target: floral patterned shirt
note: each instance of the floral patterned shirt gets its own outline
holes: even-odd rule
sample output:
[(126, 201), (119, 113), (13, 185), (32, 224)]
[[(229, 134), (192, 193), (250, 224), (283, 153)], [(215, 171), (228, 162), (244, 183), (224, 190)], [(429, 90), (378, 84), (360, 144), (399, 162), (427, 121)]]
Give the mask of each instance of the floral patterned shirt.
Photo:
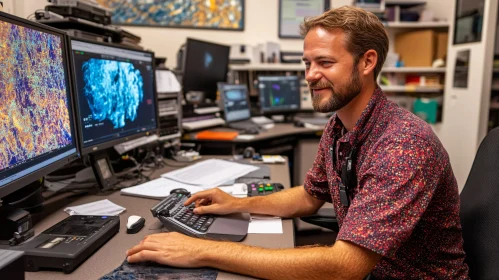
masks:
[[(457, 184), (451, 167), (447, 153), (429, 125), (421, 119), (390, 101), (378, 87), (353, 129), (343, 134), (344, 127), (337, 115), (333, 116), (325, 128), (313, 166), (307, 174), (304, 184), (306, 190), (310, 195), (333, 204), (340, 228), (337, 239), (351, 242), (382, 255), (381, 261), (377, 264), (372, 273), (375, 278), (420, 279), (468, 279), (468, 268), (464, 261), (465, 257), (459, 213), (459, 196)], [(348, 207), (343, 205), (340, 200), (339, 185), (341, 181), (341, 170), (346, 157), (355, 146), (358, 154), (354, 163), (357, 185), (349, 191), (350, 203)], [(329, 150), (335, 146), (334, 152)]]

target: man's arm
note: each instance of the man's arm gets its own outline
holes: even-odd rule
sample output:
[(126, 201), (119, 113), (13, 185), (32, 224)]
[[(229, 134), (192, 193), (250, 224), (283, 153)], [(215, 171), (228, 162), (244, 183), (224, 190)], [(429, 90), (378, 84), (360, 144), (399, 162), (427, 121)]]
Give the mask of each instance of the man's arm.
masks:
[(231, 272), (249, 275), (260, 278), (271, 279), (361, 279), (371, 272), (382, 256), (369, 250), (349, 242), (337, 241), (333, 247), (309, 247), (286, 249), (268, 249), (253, 247), (231, 242), (221, 242), (192, 238), (176, 233), (167, 233), (148, 236), (144, 241), (127, 252), (129, 262), (153, 261), (158, 263), (180, 267), (212, 267)]
[(269, 195), (246, 198), (235, 198), (218, 189), (214, 189), (194, 194), (185, 203), (186, 206), (193, 202), (197, 202), (194, 212), (197, 214), (225, 214), (237, 212), (247, 212), (251, 213), (273, 215), (283, 217), (295, 217), (314, 214), (325, 202), (310, 196), (305, 190), (303, 185)]

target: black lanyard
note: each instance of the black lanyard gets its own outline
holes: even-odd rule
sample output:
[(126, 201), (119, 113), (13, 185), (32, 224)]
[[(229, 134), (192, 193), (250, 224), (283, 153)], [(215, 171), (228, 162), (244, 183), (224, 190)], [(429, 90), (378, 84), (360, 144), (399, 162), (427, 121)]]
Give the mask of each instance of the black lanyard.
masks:
[[(354, 189), (357, 184), (356, 171), (355, 167), (356, 155), (356, 147), (354, 146), (346, 158), (342, 167), (341, 172), (341, 180), (339, 184), (340, 201), (344, 206), (348, 207), (350, 204), (350, 198), (349, 193)], [(336, 144), (338, 140), (338, 136), (336, 134), (333, 138), (333, 142), (329, 149), (331, 159), (332, 163), (333, 171), (336, 172), (334, 167), (335, 163)]]

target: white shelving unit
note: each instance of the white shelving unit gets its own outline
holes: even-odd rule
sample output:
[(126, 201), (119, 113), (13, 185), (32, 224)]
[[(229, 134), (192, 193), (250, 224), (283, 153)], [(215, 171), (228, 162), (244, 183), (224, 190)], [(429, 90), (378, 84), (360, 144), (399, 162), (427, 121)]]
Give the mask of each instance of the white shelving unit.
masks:
[(443, 90), (443, 86), (428, 86), (424, 87), (420, 86), (409, 86), (399, 85), (383, 86), (382, 84), (381, 89), (385, 92), (401, 92), (412, 93), (410, 92), (417, 93), (438, 93), (442, 91)]
[(413, 29), (432, 28), (448, 28), (450, 23), (446, 22), (433, 22), (429, 21), (427, 22), (387, 22), (383, 24), (388, 28), (403, 28)]
[(386, 67), (381, 69), (381, 72), (385, 73), (389, 72), (394, 73), (445, 73), (446, 69), (444, 68), (423, 67)]
[(234, 64), (229, 66), (231, 70), (240, 71), (305, 71), (305, 63), (250, 63), (248, 64), (241, 64), (243, 65)]

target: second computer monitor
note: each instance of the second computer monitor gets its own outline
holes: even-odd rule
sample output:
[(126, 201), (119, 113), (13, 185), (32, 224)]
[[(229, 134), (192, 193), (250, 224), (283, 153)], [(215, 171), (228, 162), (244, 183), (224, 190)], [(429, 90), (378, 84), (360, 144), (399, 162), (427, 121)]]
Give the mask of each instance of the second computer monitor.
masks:
[(298, 76), (260, 76), (258, 79), (259, 97), (260, 99), (261, 113), (266, 114), (294, 113), (300, 111), (300, 84)]
[(185, 58), (183, 78), (183, 89), (185, 93), (192, 91), (199, 91), (204, 92), (204, 97), (215, 101), (218, 82), (225, 82), (228, 68), (230, 47), (228, 46), (188, 38), (186, 43), (185, 54)]
[(251, 117), (250, 106), (247, 89), (246, 85), (223, 84), (219, 84), (219, 89), (224, 110), (225, 119), (227, 123), (235, 122), (249, 119)]
[(78, 39), (71, 39), (71, 46), (76, 84), (76, 99), (79, 121), (80, 137), (82, 145), (82, 152), (85, 154), (110, 147), (119, 143), (143, 136), (157, 129), (157, 114), (154, 73), (154, 57), (153, 53), (86, 41)]

